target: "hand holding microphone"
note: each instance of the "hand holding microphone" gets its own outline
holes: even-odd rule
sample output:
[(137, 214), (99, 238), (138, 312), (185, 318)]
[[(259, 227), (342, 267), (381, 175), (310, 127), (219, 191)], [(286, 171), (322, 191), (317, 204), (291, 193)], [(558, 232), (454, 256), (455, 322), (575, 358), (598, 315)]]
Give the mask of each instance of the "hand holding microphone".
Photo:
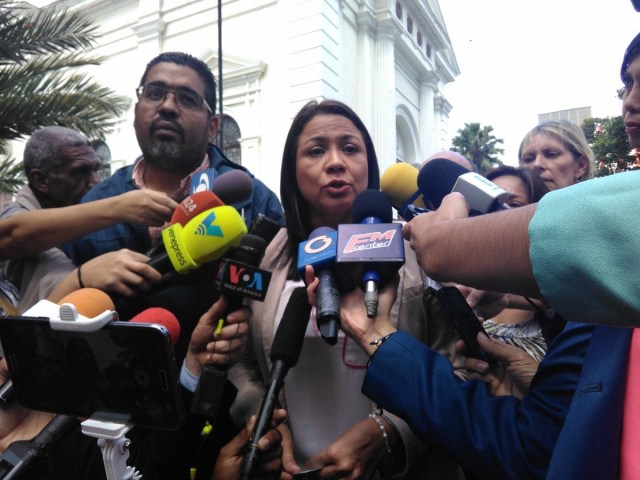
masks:
[[(264, 300), (270, 279), (271, 273), (260, 269), (259, 265), (268, 245), (280, 229), (280, 225), (260, 213), (252, 223), (248, 234), (242, 238), (238, 246), (234, 249), (221, 261), (216, 281), (216, 285), (221, 294), (226, 295), (228, 306), (223, 310), (237, 316), (242, 314), (240, 310), (244, 297), (260, 301)], [(237, 356), (225, 356), (226, 364), (219, 360), (215, 365), (212, 361), (216, 343), (211, 344), (214, 350), (210, 356), (208, 361), (201, 370), (191, 408), (194, 413), (216, 417), (224, 395), (230, 396), (227, 391), (227, 368)], [(221, 335), (228, 326), (224, 327), (225, 322), (223, 313), (216, 326), (215, 334)], [(247, 338), (242, 335), (243, 342), (237, 345), (239, 355), (242, 351)], [(230, 342), (229, 349), (233, 346)], [(227, 323), (231, 320), (227, 317)]]
[(457, 192), (463, 195), (469, 206), (471, 215), (483, 214), (508, 208), (501, 203), (509, 193), (475, 172), (471, 172), (456, 163), (446, 159), (439, 158), (428, 162), (420, 171), (418, 177), (418, 186), (424, 197), (435, 209), (439, 208), (444, 197), (450, 193)]
[(309, 236), (308, 240), (300, 243), (298, 257), (298, 270), (303, 278), (305, 277), (305, 268), (309, 265), (313, 267), (315, 274), (319, 279), (319, 285), (316, 291), (316, 320), (322, 337), (329, 345), (335, 345), (337, 341), (340, 322), (340, 296), (335, 269), (335, 262), (337, 254), (337, 232), (329, 227), (321, 227), (314, 230)]
[(257, 440), (261, 438), (269, 428), (279, 393), (289, 369), (296, 365), (301, 351), (308, 322), (311, 308), (307, 300), (307, 295), (305, 287), (297, 287), (293, 291), (284, 311), (283, 316), (275, 335), (271, 351), (272, 366), (270, 379), (267, 388), (249, 444), (242, 468), (242, 480), (251, 479), (256, 466), (259, 454)]
[(392, 210), (390, 202), (385, 194), (377, 190), (370, 189), (362, 192), (355, 198), (352, 210), (352, 219), (360, 224), (338, 225), (338, 244), (337, 263), (354, 263), (362, 266), (362, 283), (365, 293), (365, 303), (367, 307), (367, 314), (371, 317), (375, 316), (378, 302), (377, 296), (378, 288), (383, 283), (404, 264), (404, 244), (401, 237), (401, 225), (392, 223)]

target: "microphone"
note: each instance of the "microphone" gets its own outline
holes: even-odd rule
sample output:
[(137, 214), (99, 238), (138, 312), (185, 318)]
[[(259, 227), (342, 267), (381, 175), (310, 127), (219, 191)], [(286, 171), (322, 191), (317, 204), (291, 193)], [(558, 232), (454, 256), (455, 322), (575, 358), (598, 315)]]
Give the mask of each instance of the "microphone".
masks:
[(369, 189), (359, 193), (354, 200), (352, 211), (353, 221), (361, 224), (338, 225), (338, 245), (337, 262), (362, 263), (364, 267), (362, 277), (365, 293), (365, 301), (368, 316), (372, 317), (376, 315), (378, 300), (377, 295), (379, 283), (389, 275), (397, 271), (404, 264), (404, 245), (401, 232), (401, 225), (392, 223), (392, 210), (390, 202), (385, 194), (377, 190)]
[(340, 296), (334, 268), (337, 252), (337, 241), (338, 235), (336, 231), (329, 227), (319, 227), (310, 234), (308, 240), (299, 244), (298, 255), (298, 269), (303, 279), (305, 267), (309, 265), (313, 266), (315, 274), (319, 279), (319, 285), (316, 292), (316, 320), (322, 337), (328, 344), (333, 345), (337, 343), (340, 320)]
[(32, 317), (51, 317), (58, 316), (60, 312), (60, 307), (67, 304), (73, 305), (77, 311), (80, 319), (90, 319), (102, 314), (106, 311), (114, 311), (115, 307), (113, 302), (109, 295), (99, 289), (87, 287), (76, 290), (63, 297), (57, 304), (45, 299), (41, 300), (23, 313), (23, 316)]
[(405, 162), (398, 162), (388, 168), (383, 174), (380, 181), (381, 191), (386, 194), (392, 205), (404, 220), (409, 221), (419, 214), (428, 211), (425, 206), (422, 193), (418, 187), (418, 175), (419, 171), (413, 166)]
[[(250, 226), (248, 234), (242, 238), (238, 246), (226, 257), (221, 260), (216, 280), (216, 286), (220, 292), (227, 295), (229, 300), (227, 311), (232, 312), (240, 308), (245, 297), (260, 301), (264, 300), (272, 273), (258, 268), (268, 245), (281, 228), (279, 224), (263, 214), (258, 214)], [(192, 412), (216, 418), (226, 392), (227, 369), (210, 364), (204, 364), (194, 395), (191, 407)]]
[(185, 274), (207, 262), (215, 260), (224, 255), (230, 246), (237, 245), (241, 239), (247, 232), (246, 224), (238, 212), (232, 206), (219, 206), (201, 213), (190, 220), (183, 226), (177, 223), (165, 228), (162, 232), (164, 251), (150, 259), (147, 263), (161, 273), (175, 271), (180, 274)]
[[(169, 226), (177, 223), (183, 226), (194, 217), (203, 212), (212, 208), (224, 205), (217, 195), (212, 192), (207, 190), (194, 193), (186, 197), (178, 206), (174, 212), (170, 221)], [(160, 242), (146, 252), (147, 257), (154, 257), (162, 253), (164, 249), (164, 243)]]
[(263, 401), (249, 442), (248, 449), (244, 459), (241, 478), (245, 480), (251, 478), (255, 468), (258, 455), (257, 441), (268, 431), (279, 393), (289, 369), (296, 365), (301, 351), (310, 314), (311, 308), (307, 300), (306, 287), (297, 287), (293, 291), (287, 304), (274, 338), (270, 356), (272, 363), (271, 375)]
[[(192, 193), (181, 202), (174, 212), (169, 224), (179, 223), (183, 226), (200, 213), (219, 206), (242, 202), (248, 199), (252, 195), (253, 185), (250, 175), (241, 170), (233, 170), (217, 175), (215, 169), (208, 169), (195, 179), (192, 179), (192, 187)], [(163, 247), (161, 243), (147, 251), (147, 256), (153, 257), (161, 253)], [(197, 187), (193, 188), (194, 181)]]
[(73, 429), (78, 427), (79, 423), (75, 417), (63, 415), (56, 415), (37, 436), (28, 441), (20, 441), (12, 442), (6, 450), (0, 456), (0, 480), (16, 480), (28, 478), (44, 478), (51, 472), (51, 458), (52, 451)]
[(219, 206), (224, 205), (224, 202), (213, 192), (207, 190), (203, 191), (197, 192), (186, 197), (178, 206), (174, 212), (169, 225), (177, 223), (183, 226), (187, 224), (194, 217), (203, 212)]
[(131, 318), (127, 323), (149, 323), (162, 325), (168, 331), (172, 345), (175, 345), (179, 337), (181, 329), (179, 321), (173, 313), (166, 309), (161, 307), (150, 307)]
[(465, 197), (470, 209), (470, 216), (508, 209), (501, 203), (508, 193), (496, 185), (475, 172), (470, 172), (463, 167), (447, 159), (434, 159), (426, 164), (420, 171), (418, 177), (418, 185), (425, 198), (433, 205), (434, 209), (439, 208), (444, 196), (452, 192), (459, 192)]
[(249, 174), (240, 169), (233, 169), (219, 175), (215, 169), (211, 168), (205, 170), (191, 179), (191, 194), (203, 191), (210, 190), (218, 196), (223, 203), (228, 205), (245, 201), (251, 196), (253, 189), (253, 182)]

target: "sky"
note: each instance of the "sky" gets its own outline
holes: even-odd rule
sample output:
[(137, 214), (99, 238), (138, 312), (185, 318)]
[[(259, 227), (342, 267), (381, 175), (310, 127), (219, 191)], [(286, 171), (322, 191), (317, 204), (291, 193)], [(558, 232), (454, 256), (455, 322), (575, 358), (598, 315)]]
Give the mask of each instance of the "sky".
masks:
[(619, 70), (625, 48), (640, 30), (640, 13), (635, 10), (630, 0), (538, 0), (534, 1), (512, 0), (438, 0), (461, 74), (453, 82), (444, 86), (445, 97), (453, 107), (450, 113), (449, 130), (451, 138), (466, 123), (474, 122), (493, 127), (495, 137), (503, 139), (504, 155), (499, 157), (507, 164), (516, 165), (519, 142), (527, 132), (538, 123), (537, 114), (591, 105), (593, 117), (620, 116), (621, 102), (616, 96), (616, 90), (622, 86), (619, 76)]

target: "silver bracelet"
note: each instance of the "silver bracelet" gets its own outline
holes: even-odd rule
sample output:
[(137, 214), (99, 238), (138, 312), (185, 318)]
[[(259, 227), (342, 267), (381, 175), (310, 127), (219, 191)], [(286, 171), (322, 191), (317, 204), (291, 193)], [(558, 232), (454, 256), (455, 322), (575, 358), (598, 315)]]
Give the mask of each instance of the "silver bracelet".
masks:
[(369, 418), (373, 419), (376, 423), (382, 433), (385, 449), (385, 454), (391, 456), (392, 456), (392, 451), (390, 446), (389, 439), (386, 429), (383, 423), (380, 419), (380, 415), (376, 413), (370, 413)]

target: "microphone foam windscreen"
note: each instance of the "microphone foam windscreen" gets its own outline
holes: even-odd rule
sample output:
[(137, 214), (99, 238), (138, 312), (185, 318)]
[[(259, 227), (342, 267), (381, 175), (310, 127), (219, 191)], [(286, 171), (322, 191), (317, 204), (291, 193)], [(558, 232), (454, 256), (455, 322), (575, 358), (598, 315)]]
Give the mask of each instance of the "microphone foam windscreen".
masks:
[(386, 195), (381, 191), (373, 189), (368, 189), (359, 193), (354, 200), (352, 211), (352, 219), (354, 223), (361, 223), (363, 219), (370, 217), (374, 217), (379, 219), (381, 223), (391, 223), (393, 216), (391, 203)]
[(312, 231), (308, 238), (311, 239), (321, 235), (325, 235), (334, 232), (335, 230), (330, 227), (326, 226), (322, 226), (317, 228)]
[(95, 317), (107, 310), (114, 311), (116, 307), (107, 293), (95, 288), (82, 288), (68, 294), (59, 301), (57, 305), (69, 304), (73, 305), (79, 314), (89, 318)]
[(129, 320), (129, 322), (138, 323), (151, 323), (163, 325), (168, 331), (173, 345), (175, 345), (180, 335), (180, 325), (175, 315), (167, 309), (159, 307), (151, 307), (139, 313)]
[(238, 169), (234, 169), (226, 172), (215, 178), (211, 184), (211, 190), (227, 205), (238, 203), (248, 199), (252, 193), (253, 185), (251, 178), (247, 173)]
[(441, 158), (437, 158), (428, 162), (420, 171), (418, 177), (418, 186), (425, 199), (431, 203), (434, 208), (439, 208), (443, 198), (451, 192), (459, 176), (470, 171), (455, 162)]
[(177, 207), (171, 219), (171, 224), (178, 223), (183, 226), (190, 220), (200, 213), (213, 208), (224, 205), (222, 201), (217, 195), (210, 191), (204, 190), (205, 191), (200, 191), (186, 197)]
[(273, 361), (280, 359), (286, 362), (289, 367), (295, 366), (298, 360), (304, 339), (305, 333), (309, 319), (311, 307), (307, 299), (306, 287), (301, 286), (294, 289), (287, 304), (274, 338), (270, 356)]
[[(392, 205), (399, 208), (418, 192), (418, 185), (417, 181), (419, 170), (413, 166), (405, 162), (398, 162), (387, 168), (381, 177), (380, 183), (382, 192), (388, 196)], [(425, 207), (421, 197), (417, 197), (412, 203), (416, 206), (421, 208)]]

